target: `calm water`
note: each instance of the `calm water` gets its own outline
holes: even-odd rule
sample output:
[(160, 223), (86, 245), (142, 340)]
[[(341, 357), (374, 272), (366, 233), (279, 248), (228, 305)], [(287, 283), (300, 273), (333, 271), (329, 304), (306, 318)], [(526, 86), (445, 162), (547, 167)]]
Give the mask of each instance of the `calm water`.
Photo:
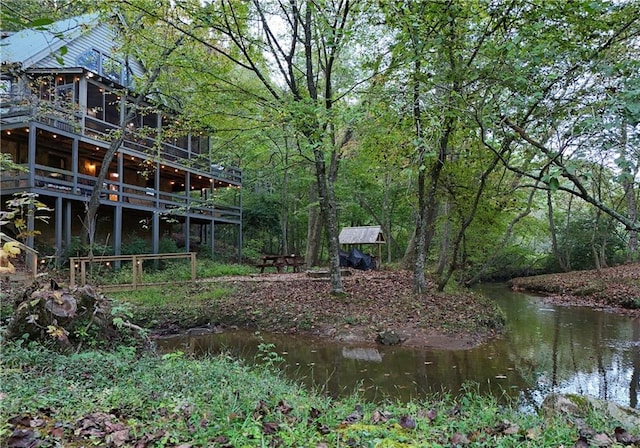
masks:
[(473, 384), (482, 392), (518, 397), (525, 403), (539, 405), (548, 392), (588, 394), (640, 409), (640, 321), (579, 307), (562, 307), (546, 304), (536, 297), (512, 292), (502, 286), (485, 286), (482, 290), (499, 304), (507, 316), (507, 331), (501, 338), (477, 348), (466, 350), (431, 350), (336, 343), (309, 337), (265, 334), (258, 336), (251, 332), (240, 331), (194, 336), (183, 335), (158, 340), (160, 350), (180, 350), (195, 354), (229, 352), (251, 361), (255, 360), (260, 342), (275, 344), (275, 349), (285, 360), (283, 370), (289, 377), (335, 396), (350, 394), (357, 388), (369, 399), (395, 398), (405, 400), (436, 392), (458, 392), (467, 384)]

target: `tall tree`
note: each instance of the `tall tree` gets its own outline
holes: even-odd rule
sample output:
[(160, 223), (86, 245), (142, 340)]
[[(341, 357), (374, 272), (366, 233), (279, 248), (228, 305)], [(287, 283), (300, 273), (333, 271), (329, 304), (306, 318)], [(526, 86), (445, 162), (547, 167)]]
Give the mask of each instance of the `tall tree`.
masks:
[[(492, 71), (497, 75), (482, 82), (487, 86), (489, 80), (495, 88), (487, 91), (487, 106), (478, 117), (485, 131), (494, 141), (484, 140), (488, 147), (497, 154), (496, 141), (514, 140), (508, 155), (501, 157), (502, 163), (515, 172), (534, 181), (534, 185), (554, 191), (564, 191), (590, 204), (621, 223), (630, 230), (638, 230), (640, 222), (629, 218), (620, 210), (593, 194), (588, 185), (592, 161), (608, 160), (602, 156), (608, 149), (600, 140), (606, 133), (606, 125), (594, 128), (593, 111), (602, 111), (603, 95), (607, 87), (623, 78), (619, 66), (636, 67), (629, 74), (637, 78), (637, 64), (630, 64), (639, 55), (640, 7), (637, 2), (540, 2), (534, 6), (519, 4), (510, 18), (513, 29), (508, 41), (493, 46), (492, 51), (495, 55)], [(528, 153), (534, 157), (520, 157)]]
[[(261, 84), (264, 92), (257, 100), (262, 117), (282, 122), (288, 126), (302, 151), (309, 154), (314, 166), (320, 207), (328, 240), (332, 292), (340, 294), (343, 290), (339, 264), (338, 215), (335, 188), (343, 149), (353, 135), (346, 112), (347, 106), (345, 99), (362, 78), (355, 77), (349, 69), (349, 58), (355, 54), (352, 46), (358, 36), (354, 29), (358, 23), (362, 24), (363, 2), (352, 0), (314, 2), (307, 0), (298, 0), (285, 3), (258, 1), (244, 2), (224, 0), (200, 6), (193, 2), (175, 3), (175, 8), (182, 20), (173, 20), (168, 24), (205, 46), (217, 55), (230, 61)], [(122, 3), (145, 10), (145, 14), (156, 15), (155, 9), (150, 9), (141, 1), (129, 0)], [(193, 23), (210, 31), (214, 39), (200, 37), (192, 31)]]

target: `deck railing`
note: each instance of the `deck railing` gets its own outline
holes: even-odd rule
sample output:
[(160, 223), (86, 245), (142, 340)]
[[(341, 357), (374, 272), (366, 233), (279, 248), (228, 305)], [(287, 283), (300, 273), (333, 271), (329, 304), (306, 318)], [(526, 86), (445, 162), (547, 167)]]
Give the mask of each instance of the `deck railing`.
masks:
[[(142, 209), (164, 210), (165, 214), (212, 216), (221, 221), (236, 222), (241, 218), (241, 207), (217, 203), (210, 198), (195, 197), (185, 192), (178, 192), (158, 191), (154, 189), (137, 185), (105, 180), (101, 197), (102, 203), (113, 203), (120, 202), (133, 208)], [(85, 175), (38, 164), (32, 174), (16, 171), (10, 171), (4, 172), (0, 181), (0, 188), (8, 193), (22, 191), (32, 188), (49, 191), (67, 197), (76, 197), (81, 196), (87, 198), (91, 195), (95, 186), (95, 177)]]
[[(91, 116), (82, 111), (69, 107), (65, 108), (55, 103), (32, 96), (3, 94), (0, 109), (0, 117), (8, 122), (17, 122), (26, 120), (35, 120), (61, 130), (86, 136), (99, 141), (110, 142), (112, 134), (120, 129), (119, 125), (106, 122)], [(126, 149), (139, 153), (142, 158), (151, 157), (161, 162), (173, 163), (190, 169), (238, 185), (242, 183), (241, 172), (237, 167), (223, 167), (218, 164), (212, 164), (208, 154), (189, 150), (165, 141), (158, 142), (155, 138), (142, 135), (136, 132), (135, 128), (126, 131), (122, 146)]]

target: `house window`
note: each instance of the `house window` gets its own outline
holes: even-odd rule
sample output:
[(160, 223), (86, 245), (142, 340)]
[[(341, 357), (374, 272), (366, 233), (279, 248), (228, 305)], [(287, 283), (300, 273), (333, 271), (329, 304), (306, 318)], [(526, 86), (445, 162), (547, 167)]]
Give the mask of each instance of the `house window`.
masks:
[(12, 83), (10, 79), (0, 79), (0, 98), (2, 98), (2, 100), (6, 100), (10, 98), (11, 91), (12, 87)]
[(100, 73), (100, 53), (96, 50), (88, 50), (78, 56), (76, 60), (77, 64), (95, 73)]
[(56, 101), (60, 103), (69, 104), (73, 104), (75, 101), (75, 90), (73, 84), (67, 84), (63, 85), (56, 86)]
[(123, 68), (122, 64), (118, 61), (112, 58), (103, 55), (102, 75), (112, 81), (116, 82), (122, 85), (123, 84), (122, 79)]
[(81, 66), (112, 81), (124, 86), (128, 86), (132, 84), (132, 75), (130, 69), (125, 70), (122, 62), (106, 55), (97, 50), (93, 49), (80, 54), (76, 59), (76, 63)]

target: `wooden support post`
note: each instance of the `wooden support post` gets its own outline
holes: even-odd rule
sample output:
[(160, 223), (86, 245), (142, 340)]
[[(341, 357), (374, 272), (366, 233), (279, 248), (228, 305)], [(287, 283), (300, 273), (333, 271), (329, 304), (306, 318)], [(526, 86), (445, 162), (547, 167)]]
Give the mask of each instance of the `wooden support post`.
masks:
[(138, 289), (137, 288), (137, 280), (138, 274), (137, 276), (138, 266), (138, 261), (137, 257), (133, 254), (132, 261), (132, 285), (134, 290)]
[(81, 280), (81, 286), (87, 285), (86, 284), (86, 262), (85, 260), (81, 260), (80, 262)]
[(68, 260), (70, 260), (70, 286), (72, 289), (75, 285), (76, 267), (76, 260), (78, 260), (74, 257), (72, 257)]
[(143, 261), (142, 259), (138, 259), (136, 263), (136, 264), (138, 279), (140, 283), (144, 283), (143, 280)]

